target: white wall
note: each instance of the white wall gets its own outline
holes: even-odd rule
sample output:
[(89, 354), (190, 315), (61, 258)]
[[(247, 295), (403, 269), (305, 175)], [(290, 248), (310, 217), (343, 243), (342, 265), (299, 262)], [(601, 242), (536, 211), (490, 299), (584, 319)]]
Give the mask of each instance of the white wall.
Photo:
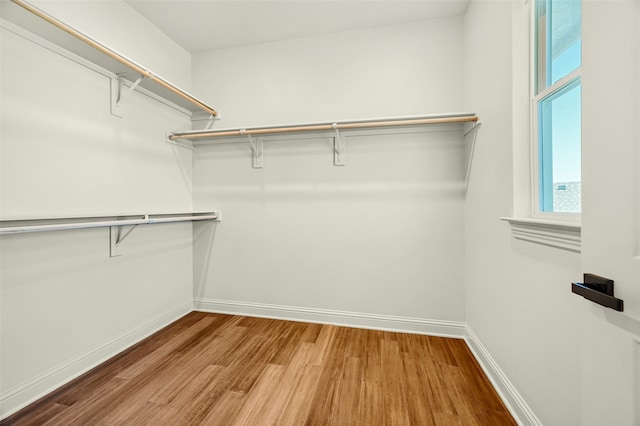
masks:
[(103, 44), (171, 82), (186, 91), (191, 90), (191, 54), (156, 27), (123, 0), (94, 0), (88, 1), (70, 0), (34, 0), (30, 3), (86, 35)]
[[(195, 234), (195, 294), (197, 307), (213, 309), (227, 308), (247, 312), (356, 323), (341, 313), (348, 312), (374, 317), (387, 316), (460, 322), (464, 320), (463, 267), (464, 150), (460, 129), (431, 127), (414, 133), (362, 131), (347, 138), (347, 166), (332, 166), (332, 134), (293, 136), (265, 142), (265, 169), (252, 169), (247, 144), (211, 144), (197, 147), (194, 156), (194, 206), (198, 209), (221, 209), (224, 215), (214, 234), (204, 232)], [(206, 97), (214, 92), (223, 116), (220, 125), (239, 126), (460, 111), (462, 107), (462, 19), (444, 19), (196, 54), (194, 58), (194, 90)], [(304, 316), (312, 309), (320, 313), (315, 317)]]
[[(136, 92), (127, 99), (125, 119), (109, 114), (109, 78), (24, 38), (20, 30), (6, 23), (1, 35), (1, 162), (0, 183), (2, 220), (52, 217), (183, 212), (191, 210), (191, 152), (165, 143), (165, 131), (189, 128), (190, 120), (185, 114)], [(5, 416), (189, 311), (192, 307), (192, 228), (190, 224), (140, 226), (125, 240), (122, 257), (109, 258), (108, 228), (2, 236), (0, 241), (1, 325), (0, 416)], [(158, 38), (153, 48), (160, 53), (174, 48)], [(168, 69), (175, 66), (171, 54), (163, 57)], [(121, 15), (125, 11), (120, 3), (111, 3)], [(154, 36), (136, 26), (134, 33)], [(188, 65), (181, 73), (188, 76)], [(89, 17), (82, 15), (87, 26)]]
[[(124, 257), (109, 259), (106, 229), (6, 236), (0, 240), (2, 336), (2, 416), (190, 309), (193, 295), (199, 307), (348, 322), (367, 317), (373, 326), (408, 317), (454, 325), (464, 320), (532, 411), (531, 423), (581, 425), (580, 316), (583, 301), (569, 292), (569, 283), (582, 275), (580, 254), (513, 239), (508, 225), (497, 218), (526, 212), (521, 195), (527, 184), (528, 121), (526, 84), (527, 14), (523, 2), (475, 0), (464, 18), (442, 19), (195, 54), (193, 64), (193, 86), (199, 98), (214, 99), (223, 116), (216, 128), (448, 112), (466, 110), (482, 114), (468, 191), (464, 192), (463, 142), (458, 130), (447, 127), (385, 132), (356, 131), (347, 138), (347, 166), (333, 167), (330, 134), (273, 138), (265, 143), (265, 169), (252, 169), (247, 145), (226, 143), (197, 146), (194, 153), (162, 143), (165, 131), (189, 127), (186, 116), (135, 94), (123, 120), (108, 115), (108, 80), (2, 29), (1, 215), (2, 219), (190, 210), (192, 193), (195, 210), (222, 209), (225, 221), (215, 226), (197, 225), (192, 242), (191, 225), (140, 226), (129, 238)], [(50, 11), (187, 89), (190, 85), (189, 55), (152, 27), (122, 1), (67, 6), (66, 2), (51, 2)], [(135, 26), (136, 38), (126, 32)]]
[(458, 17), (417, 22), (244, 47), (193, 53), (193, 90), (204, 99), (213, 99), (222, 116), (216, 127), (228, 127), (337, 120), (455, 112), (463, 108), (462, 19)]
[[(528, 152), (527, 69), (522, 67), (528, 48), (528, 15), (523, 2), (472, 1), (465, 18), (465, 109), (480, 112), (483, 124), (479, 131), (466, 202), (466, 292), (466, 319), (468, 324), (542, 424), (555, 425), (576, 425), (581, 423), (581, 398), (579, 309), (583, 300), (570, 293), (570, 283), (581, 277), (580, 254), (513, 239), (509, 225), (497, 218), (514, 215), (514, 193), (522, 193), (522, 178), (528, 176), (528, 160), (521, 158)], [(517, 213), (523, 213), (522, 199), (515, 198)]]

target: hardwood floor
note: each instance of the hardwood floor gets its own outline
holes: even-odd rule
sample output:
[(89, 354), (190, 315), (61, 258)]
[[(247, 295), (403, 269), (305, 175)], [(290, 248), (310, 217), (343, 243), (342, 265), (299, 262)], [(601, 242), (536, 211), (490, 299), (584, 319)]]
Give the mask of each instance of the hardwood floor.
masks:
[(2, 422), (7, 425), (302, 425), (516, 425), (463, 340), (266, 319), (194, 312), (186, 316), (132, 348)]

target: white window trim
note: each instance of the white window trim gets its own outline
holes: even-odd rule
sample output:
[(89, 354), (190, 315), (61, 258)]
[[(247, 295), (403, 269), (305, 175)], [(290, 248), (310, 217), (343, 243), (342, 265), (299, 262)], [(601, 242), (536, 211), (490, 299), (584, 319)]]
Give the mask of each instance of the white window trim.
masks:
[(564, 221), (555, 221), (547, 219), (507, 217), (501, 217), (500, 219), (508, 222), (511, 226), (513, 237), (517, 239), (536, 243), (579, 253), (581, 252), (581, 228), (580, 223), (575, 223)]
[(563, 78), (536, 96), (535, 91), (535, 82), (536, 74), (533, 67), (535, 63), (535, 1), (524, 0), (524, 7), (528, 8), (529, 26), (528, 30), (529, 48), (529, 124), (529, 162), (530, 166), (529, 181), (529, 205), (516, 210), (529, 216), (513, 217), (501, 217), (500, 219), (506, 221), (510, 224), (513, 237), (517, 239), (579, 253), (581, 252), (581, 214), (541, 212), (539, 204), (539, 187), (538, 148), (537, 101), (553, 93), (581, 76), (581, 67)]
[(530, 141), (531, 163), (531, 210), (533, 218), (544, 219), (554, 222), (558, 222), (579, 223), (581, 219), (581, 213), (566, 213), (544, 212), (540, 209), (540, 190), (539, 144), (539, 137), (538, 130), (539, 126), (538, 107), (538, 103), (549, 96), (563, 89), (568, 85), (581, 78), (581, 67), (564, 77), (554, 84), (547, 88), (537, 95), (533, 94), (533, 85), (531, 89), (532, 94), (531, 109), (531, 132)]

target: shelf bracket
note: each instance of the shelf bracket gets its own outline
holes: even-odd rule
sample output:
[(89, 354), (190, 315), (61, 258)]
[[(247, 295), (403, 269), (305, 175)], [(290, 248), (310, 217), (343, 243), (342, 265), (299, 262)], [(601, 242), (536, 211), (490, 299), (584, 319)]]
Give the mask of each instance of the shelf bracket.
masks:
[(471, 132), (470, 143), (465, 144), (465, 191), (468, 187), (471, 173), (471, 167), (473, 163), (473, 156), (474, 156), (478, 130), (482, 123), (479, 120), (470, 126), (463, 134), (463, 138), (466, 138)]
[(333, 148), (334, 166), (344, 166), (346, 163), (346, 142), (344, 138), (340, 133), (336, 122), (331, 125), (335, 132), (333, 143)]
[(121, 118), (123, 117), (122, 106), (124, 99), (129, 96), (138, 86), (146, 76), (140, 75), (125, 91), (124, 87), (125, 85), (121, 75), (116, 74), (115, 76), (111, 78), (111, 114)]
[(208, 120), (206, 126), (205, 124), (205, 129), (208, 130), (212, 129), (216, 119), (219, 119), (219, 116), (218, 118), (212, 114), (211, 114)]
[(246, 130), (242, 129), (240, 133), (247, 136), (248, 140), (252, 153), (253, 168), (263, 168), (263, 138), (257, 138), (255, 140), (251, 134), (246, 134)]
[(216, 121), (219, 121), (221, 118), (221, 114), (218, 110), (217, 116), (212, 114), (204, 111), (196, 111), (191, 114), (192, 129), (202, 129), (202, 131), (212, 130)]
[[(135, 224), (130, 226), (127, 230), (123, 232), (124, 225), (115, 225), (109, 227), (110, 233), (110, 257), (117, 257), (123, 254), (122, 248), (122, 244), (127, 237), (140, 225)], [(149, 215), (145, 215), (144, 220), (149, 222)]]

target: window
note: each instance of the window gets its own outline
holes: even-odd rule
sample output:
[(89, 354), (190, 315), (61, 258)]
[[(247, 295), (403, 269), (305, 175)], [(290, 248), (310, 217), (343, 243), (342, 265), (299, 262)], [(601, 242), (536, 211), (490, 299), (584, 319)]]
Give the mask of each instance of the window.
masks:
[(555, 214), (559, 216), (575, 216), (581, 212), (581, 83), (580, 79), (581, 65), (581, 0), (535, 0), (533, 105), (534, 131), (534, 167), (533, 210), (535, 216), (547, 216)]

